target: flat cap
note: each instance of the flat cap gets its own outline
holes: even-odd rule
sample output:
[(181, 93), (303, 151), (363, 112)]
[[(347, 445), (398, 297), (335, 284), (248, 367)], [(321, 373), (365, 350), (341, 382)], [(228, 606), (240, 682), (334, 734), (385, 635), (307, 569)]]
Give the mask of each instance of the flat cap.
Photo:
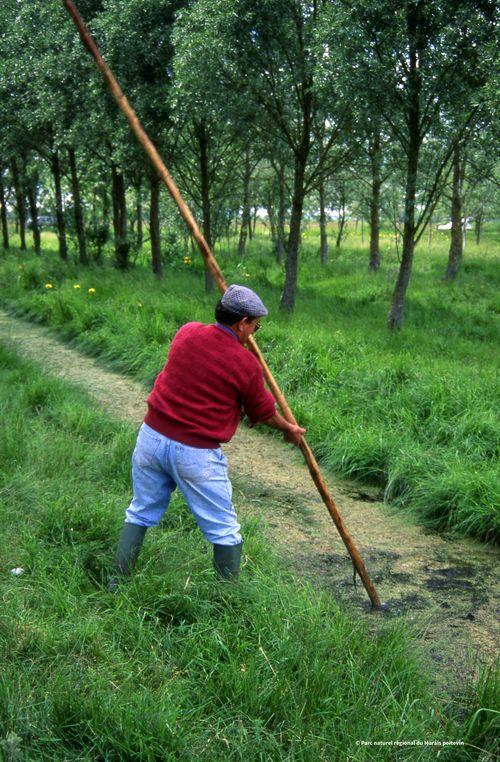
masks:
[(238, 315), (253, 317), (262, 317), (268, 315), (268, 311), (259, 296), (253, 291), (247, 287), (233, 284), (228, 287), (221, 300), (221, 305), (226, 309)]

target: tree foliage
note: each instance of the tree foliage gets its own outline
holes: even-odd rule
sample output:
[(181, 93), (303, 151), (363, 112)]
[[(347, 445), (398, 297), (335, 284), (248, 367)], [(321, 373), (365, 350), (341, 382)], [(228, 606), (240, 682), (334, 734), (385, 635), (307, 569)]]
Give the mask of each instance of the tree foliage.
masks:
[[(311, 208), (323, 231), (319, 261), (327, 262), (326, 211), (333, 208), (363, 217), (370, 224), (370, 270), (376, 272), (381, 264), (378, 236), (382, 220), (390, 221), (402, 243), (402, 258), (389, 312), (389, 328), (401, 328), (416, 245), (438, 209), (444, 209), (451, 189), (453, 157), (459, 144), (465, 157), (462, 207), (471, 206), (479, 228), (497, 187), (493, 157), (498, 122), (496, 65), (498, 44), (494, 2), (483, 0), (244, 0), (81, 0), (78, 7), (127, 95), (201, 221), (205, 237), (213, 247), (236, 230), (235, 245), (243, 257), (258, 207), (266, 208), (277, 261), (284, 266), (281, 308), (292, 312), (297, 296), (299, 259), (304, 210)], [(134, 247), (143, 244), (143, 215), (148, 213), (153, 270), (162, 276), (161, 232), (166, 206), (155, 177), (99, 77), (62, 5), (33, 0), (23, 3), (5, 0), (0, 9), (0, 166), (2, 181), (2, 217), (15, 213), (25, 239), (26, 216), (32, 217), (33, 243), (40, 250), (36, 219), (40, 209), (56, 215), (61, 257), (68, 256), (68, 235), (85, 263), (87, 238), (99, 258), (112, 219), (116, 264), (129, 267)], [(4, 247), (9, 245), (7, 223), (2, 221)], [(343, 229), (336, 240), (342, 245)]]

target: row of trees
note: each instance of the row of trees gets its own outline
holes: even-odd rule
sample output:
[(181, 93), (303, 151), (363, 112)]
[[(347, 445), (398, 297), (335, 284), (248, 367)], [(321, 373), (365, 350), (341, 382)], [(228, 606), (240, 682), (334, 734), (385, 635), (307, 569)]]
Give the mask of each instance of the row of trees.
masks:
[[(347, 209), (355, 209), (370, 225), (370, 269), (375, 272), (380, 264), (379, 232), (381, 216), (389, 219), (402, 239), (401, 261), (388, 319), (389, 329), (401, 327), (415, 246), (441, 203), (447, 202), (452, 213), (451, 247), (446, 277), (454, 278), (461, 258), (464, 193), (479, 228), (496, 185), (494, 170), (497, 83), (494, 78), (496, 57), (495, 4), (487, 0), (150, 0), (80, 0), (79, 7), (110, 66), (202, 222), (204, 236), (211, 246), (237, 222), (239, 255), (244, 257), (253, 209), (265, 206), (278, 260), (285, 263), (281, 308), (291, 312), (295, 306), (301, 227), (306, 206), (317, 208), (321, 233), (320, 263), (327, 262), (326, 210), (335, 205), (339, 216), (339, 243)], [(144, 209), (148, 210), (153, 272), (163, 275), (160, 237), (160, 185), (102, 84), (61, 5), (35, 0), (4, 0), (0, 9), (0, 198), (3, 245), (8, 247), (7, 205), (15, 208), (23, 248), (28, 209), (35, 250), (40, 251), (39, 214), (53, 202), (61, 258), (68, 257), (65, 205), (71, 198), (71, 212), (81, 263), (88, 262), (88, 240), (99, 254), (112, 228), (117, 266), (127, 268), (133, 244), (142, 245)]]

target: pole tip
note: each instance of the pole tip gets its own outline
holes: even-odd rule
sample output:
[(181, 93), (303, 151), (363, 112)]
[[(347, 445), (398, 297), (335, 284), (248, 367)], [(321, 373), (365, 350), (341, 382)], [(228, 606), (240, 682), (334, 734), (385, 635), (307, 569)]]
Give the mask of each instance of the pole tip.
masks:
[(370, 613), (390, 613), (391, 609), (388, 603), (375, 603), (371, 602), (371, 604), (367, 611)]

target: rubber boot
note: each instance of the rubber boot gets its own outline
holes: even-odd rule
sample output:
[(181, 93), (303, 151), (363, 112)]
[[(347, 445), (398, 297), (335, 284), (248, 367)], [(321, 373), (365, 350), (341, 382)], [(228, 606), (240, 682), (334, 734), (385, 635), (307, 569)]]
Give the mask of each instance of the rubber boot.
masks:
[(108, 583), (108, 592), (116, 592), (121, 582), (125, 581), (130, 577), (138, 558), (143, 542), (147, 527), (129, 523), (124, 523), (122, 527), (119, 539), (117, 554), (115, 563), (117, 575), (111, 578)]
[(239, 572), (243, 542), (237, 545), (226, 546), (214, 544), (213, 549), (213, 559), (215, 572), (220, 578), (233, 581), (237, 579)]

